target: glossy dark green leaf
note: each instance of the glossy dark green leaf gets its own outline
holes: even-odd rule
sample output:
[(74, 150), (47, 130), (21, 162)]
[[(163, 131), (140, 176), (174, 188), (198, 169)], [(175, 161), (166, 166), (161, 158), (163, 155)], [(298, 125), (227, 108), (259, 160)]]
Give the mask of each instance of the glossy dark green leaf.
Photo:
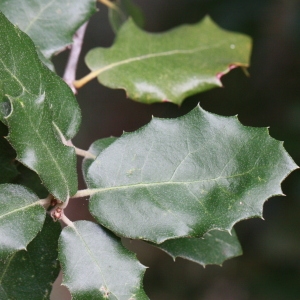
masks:
[(63, 145), (60, 139), (60, 134), (64, 136), (67, 140), (73, 137), (77, 132), (81, 119), (79, 107), (73, 94), (69, 87), (56, 75), (43, 65), (36, 54), (34, 45), (30, 39), (16, 27), (14, 26), (1, 14), (0, 19), (0, 79), (6, 96), (0, 102), (2, 116), (9, 128), (9, 134), (8, 138), (17, 153), (17, 159), (34, 171), (38, 174), (49, 191), (57, 198), (63, 201), (76, 192), (77, 188), (76, 159), (74, 149)]
[[(169, 240), (161, 244), (156, 246), (169, 254), (175, 260), (178, 256), (198, 263), (204, 266), (208, 264), (217, 264), (221, 265), (227, 259), (241, 255), (242, 250), (234, 229), (230, 234), (227, 232), (215, 230), (205, 234), (203, 238), (181, 238), (173, 240)], [(97, 156), (105, 149), (114, 142), (117, 138), (110, 137), (112, 138), (106, 138), (95, 141), (91, 146), (88, 151), (94, 155)], [(83, 160), (83, 172), (84, 178), (86, 178), (89, 166), (93, 163), (94, 159), (87, 158)]]
[(236, 117), (223, 117), (204, 111), (198, 106), (188, 114), (176, 119), (153, 119), (149, 124), (135, 132), (125, 134), (104, 150), (90, 166), (87, 175), (87, 182), (91, 196), (90, 203), (90, 211), (99, 222), (120, 236), (143, 239), (158, 243), (169, 239), (188, 236), (198, 237), (213, 229), (217, 229), (230, 231), (235, 223), (243, 219), (262, 216), (263, 203), (272, 196), (282, 194), (280, 183), (297, 166), (283, 148), (283, 143), (270, 137), (266, 128), (244, 127)]
[(220, 79), (221, 75), (227, 72), (234, 66), (248, 66), (251, 47), (250, 38), (241, 34), (225, 31), (212, 22), (210, 18), (207, 17), (196, 25), (184, 25), (164, 33), (148, 33), (138, 28), (132, 20), (128, 20), (119, 31), (114, 45), (110, 48), (95, 48), (88, 53), (85, 60), (92, 72), (88, 77), (76, 82), (77, 87), (96, 76), (103, 85), (113, 88), (124, 88), (129, 98), (145, 103), (162, 102), (168, 101), (180, 105), (185, 98), (196, 93), (204, 91), (214, 87), (222, 85)]
[(94, 223), (86, 221), (76, 221), (73, 226), (69, 226), (63, 229), (59, 243), (59, 259), (62, 265), (64, 277), (63, 284), (67, 286), (72, 295), (73, 299), (81, 300), (108, 299), (121, 300), (126, 299), (139, 300), (148, 299), (142, 288), (142, 279), (145, 269), (145, 267), (139, 263), (134, 254), (125, 249), (119, 239), (98, 225)]
[(166, 241), (161, 244), (156, 246), (164, 251), (170, 255), (174, 260), (179, 257), (198, 263), (204, 266), (211, 264), (216, 264), (221, 265), (226, 260), (237, 256), (242, 255), (242, 250), (236, 234), (233, 229), (230, 234), (224, 231), (214, 230), (207, 233), (201, 238), (182, 238), (171, 240)]
[[(97, 156), (106, 148), (114, 142), (117, 138), (113, 137), (108, 137), (110, 138), (104, 138), (96, 141), (89, 147), (88, 152), (89, 152), (94, 155)], [(83, 175), (86, 181), (86, 177), (88, 170), (89, 166), (93, 163), (94, 159), (90, 158), (85, 158), (82, 163), (82, 169)]]
[(137, 25), (142, 28), (144, 25), (144, 16), (140, 8), (136, 5), (130, 0), (117, 0), (114, 4), (114, 8), (109, 8), (109, 17), (110, 23), (115, 33), (117, 33), (120, 28), (126, 20), (130, 17), (132, 17), (132, 18)]
[(0, 261), (4, 259), (9, 255), (17, 251), (18, 250), (25, 249), (28, 244), (37, 234), (41, 229), (43, 225), (45, 217), (45, 209), (40, 205), (39, 198), (33, 193), (20, 185), (8, 184), (1, 184), (0, 187)]
[(92, 14), (96, 12), (95, 0), (82, 0), (78, 1), (74, 0), (70, 1), (70, 0), (65, 1), (55, 0), (50, 1), (46, 0), (24, 0), (20, 1), (14, 0), (0, 0), (0, 9), (12, 23), (16, 25), (23, 31), (29, 35), (37, 47), (43, 54), (46, 58), (50, 58), (55, 53), (63, 49), (68, 45), (72, 43), (72, 38), (78, 28), (86, 21), (90, 18)]
[(10, 145), (6, 139), (3, 137), (7, 135), (7, 130), (6, 126), (2, 123), (0, 121), (0, 175), (0, 183), (4, 183), (12, 181), (18, 174), (18, 173), (14, 160), (16, 156), (16, 154), (14, 150)]
[(52, 285), (58, 275), (60, 268), (57, 258), (58, 252), (57, 247), (59, 235), (61, 231), (61, 227), (59, 223), (54, 223), (51, 217), (48, 216), (43, 226), (42, 230), (27, 247), (27, 251), (23, 250), (16, 252), (4, 261), (0, 261), (0, 300), (43, 300), (50, 299), (50, 293), (52, 289)]

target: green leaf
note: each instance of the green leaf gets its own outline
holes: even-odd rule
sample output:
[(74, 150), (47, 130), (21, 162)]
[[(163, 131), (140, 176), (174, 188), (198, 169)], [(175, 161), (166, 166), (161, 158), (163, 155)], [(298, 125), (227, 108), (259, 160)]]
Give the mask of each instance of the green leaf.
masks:
[[(18, 160), (38, 174), (49, 191), (57, 198), (63, 201), (76, 192), (77, 188), (76, 159), (74, 149), (63, 145), (59, 135), (63, 135), (67, 140), (72, 138), (77, 133), (81, 118), (79, 108), (75, 98), (69, 87), (56, 75), (43, 65), (36, 54), (34, 45), (28, 37), (12, 24), (1, 14), (0, 19), (0, 78), (5, 94), (2, 103), (2, 107), (9, 107), (2, 116), (9, 128), (9, 134), (8, 139), (16, 151)], [(6, 99), (10, 102), (8, 106)]]
[(3, 137), (7, 135), (7, 129), (5, 125), (0, 122), (0, 171), (1, 169), (0, 176), (0, 183), (4, 183), (9, 182), (13, 179), (18, 175), (18, 172), (15, 163), (14, 165), (14, 161), (16, 154), (13, 148), (9, 145), (8, 141)]
[[(175, 260), (176, 257), (181, 257), (198, 263), (204, 266), (208, 264), (221, 264), (228, 259), (242, 254), (241, 246), (234, 230), (230, 233), (222, 231), (211, 231), (205, 234), (203, 238), (185, 238), (170, 240), (155, 246), (167, 252)], [(88, 151), (94, 155), (97, 156), (105, 149), (113, 143), (118, 138), (110, 137), (111, 138), (106, 138), (95, 141), (90, 147)], [(83, 166), (82, 168), (84, 177), (86, 180), (89, 166), (93, 163), (94, 160), (86, 157), (83, 161)]]
[(72, 295), (73, 299), (82, 299), (86, 300), (103, 299), (126, 299), (139, 300), (148, 299), (142, 288), (142, 277), (146, 268), (138, 262), (134, 254), (130, 252), (122, 246), (120, 239), (116, 237), (96, 224), (88, 221), (76, 221), (73, 226), (69, 226), (63, 229), (59, 243), (59, 259), (62, 265), (64, 275), (63, 284), (67, 286)]
[(118, 0), (113, 4), (113, 8), (109, 8), (109, 20), (112, 27), (116, 34), (126, 20), (131, 16), (134, 21), (138, 26), (142, 28), (143, 27), (145, 22), (144, 17), (144, 16), (141, 9), (137, 6), (130, 0)]
[(241, 34), (225, 31), (212, 22), (208, 16), (199, 23), (194, 25), (184, 25), (164, 33), (148, 33), (137, 27), (132, 20), (128, 20), (119, 31), (114, 45), (110, 49), (100, 48), (95, 48), (88, 53), (85, 60), (87, 65), (92, 71), (87, 77), (77, 81), (75, 86), (79, 87), (96, 76), (103, 85), (113, 88), (124, 88), (129, 98), (145, 103), (162, 102), (168, 101), (180, 105), (185, 97), (222, 85), (220, 79), (221, 75), (227, 72), (235, 66), (248, 66), (251, 47), (250, 38)]
[(33, 193), (20, 185), (6, 184), (1, 184), (0, 187), (0, 261), (4, 259), (9, 255), (17, 251), (18, 250), (25, 249), (28, 244), (37, 234), (41, 229), (43, 225), (45, 217), (45, 209), (40, 205), (39, 198)]
[(236, 117), (225, 117), (212, 114), (197, 107), (188, 114), (176, 119), (153, 119), (149, 124), (135, 132), (124, 134), (102, 152), (89, 168), (87, 176), (88, 192), (91, 196), (90, 203), (90, 211), (99, 222), (120, 236), (143, 239), (158, 243), (174, 238), (183, 237), (198, 237), (213, 229), (230, 231), (235, 223), (241, 220), (262, 215), (263, 203), (272, 196), (282, 194), (280, 183), (297, 166), (283, 148), (283, 143), (270, 137), (266, 128), (244, 127)]
[(52, 285), (58, 275), (60, 268), (57, 258), (58, 252), (57, 250), (58, 238), (61, 231), (61, 227), (59, 223), (54, 223), (52, 219), (48, 216), (45, 222), (42, 230), (28, 246), (26, 251), (24, 250), (16, 252), (5, 261), (0, 261), (0, 299), (5, 300), (13, 299), (16, 300), (35, 300), (50, 299), (50, 293), (52, 289)]
[[(114, 142), (117, 138), (113, 137), (107, 137), (109, 138), (104, 138), (96, 141), (89, 147), (88, 152), (96, 156), (97, 156), (106, 148)], [(94, 161), (94, 159), (89, 158), (85, 158), (82, 163), (82, 170), (84, 179), (86, 180), (87, 173), (90, 166)]]
[(242, 255), (242, 250), (234, 229), (230, 234), (227, 232), (216, 230), (214, 230), (207, 233), (201, 238), (182, 238), (171, 240), (166, 241), (161, 244), (156, 246), (164, 251), (170, 255), (175, 261), (176, 257), (180, 257), (200, 264), (204, 266), (211, 264), (216, 264), (220, 265), (226, 260), (237, 256)]
[(48, 59), (55, 53), (62, 50), (68, 45), (72, 43), (72, 37), (80, 26), (91, 17), (92, 14), (96, 12), (95, 0), (66, 1), (54, 0), (24, 0), (20, 1), (14, 0), (0, 0), (0, 9), (12, 23), (18, 26), (23, 31), (29, 35), (37, 47), (43, 54)]

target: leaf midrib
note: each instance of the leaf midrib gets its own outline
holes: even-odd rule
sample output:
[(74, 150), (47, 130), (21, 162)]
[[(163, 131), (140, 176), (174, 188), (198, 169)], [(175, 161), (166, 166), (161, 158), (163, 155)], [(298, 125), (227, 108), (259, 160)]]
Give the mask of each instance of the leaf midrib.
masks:
[(5, 276), (5, 274), (6, 274), (12, 260), (16, 254), (18, 252), (15, 252), (15, 253), (11, 255), (11, 258), (10, 256), (8, 263), (7, 261), (7, 265), (6, 267), (3, 271), (2, 275), (0, 279), (0, 284), (2, 287), (5, 293), (7, 294), (5, 290), (2, 285), (2, 281)]
[(200, 47), (192, 49), (179, 49), (162, 52), (152, 53), (133, 57), (126, 59), (113, 63), (101, 68), (99, 68), (93, 71), (88, 75), (93, 74), (93, 76), (97, 76), (111, 69), (127, 64), (131, 63), (148, 59), (166, 56), (169, 56), (179, 54), (179, 55), (186, 54), (191, 54), (202, 51), (209, 50), (222, 46), (225, 42), (223, 42), (217, 44), (213, 46), (209, 45), (211, 46)]
[[(31, 127), (33, 132), (35, 132), (44, 148), (47, 152), (51, 158), (55, 165), (57, 170), (60, 175), (62, 180), (63, 180), (67, 193), (66, 198), (69, 198), (70, 194), (69, 185), (68, 187), (68, 182), (65, 177), (62, 171), (61, 170), (60, 166), (54, 157), (51, 150), (50, 150), (40, 134), (39, 130), (37, 131), (34, 129), (36, 128), (32, 122), (30, 115), (31, 114), (28, 114), (26, 109), (24, 109), (25, 111), (25, 113), (29, 121)], [(25, 104), (24, 107), (21, 104), (22, 108), (27, 107), (26, 106)], [(67, 147), (65, 146), (62, 144), (63, 147)], [(64, 199), (59, 199), (62, 200)]]
[(251, 173), (254, 169), (258, 168), (254, 165), (251, 169), (245, 172), (225, 177), (221, 177), (221, 176), (214, 178), (206, 179), (191, 181), (170, 181), (160, 182), (140, 183), (124, 185), (110, 187), (102, 188), (92, 188), (88, 189), (90, 195), (96, 194), (97, 193), (104, 192), (112, 190), (117, 190), (122, 189), (144, 187), (158, 186), (169, 185), (185, 185), (195, 183), (199, 183), (209, 181), (217, 181), (221, 179), (227, 179), (244, 176), (245, 175)]
[[(74, 223), (74, 227), (69, 227), (72, 229), (73, 229), (80, 239), (83, 245), (86, 249), (87, 252), (91, 258), (95, 263), (95, 264), (98, 268), (103, 281), (106, 287), (108, 287), (108, 284), (106, 282), (105, 277), (102, 271), (101, 267), (98, 262), (96, 257), (93, 254), (93, 252), (85, 241), (81, 234), (80, 233), (77, 229)], [(115, 296), (118, 300), (118, 297), (109, 289), (111, 294)]]
[(19, 211), (25, 210), (33, 206), (40, 205), (40, 201), (37, 201), (28, 205), (24, 206), (21, 207), (13, 210), (7, 213), (0, 215), (0, 219), (4, 218), (5, 217), (14, 213), (17, 213)]
[(25, 33), (26, 31), (26, 34), (33, 25), (39, 18), (46, 9), (53, 4), (56, 0), (52, 0), (43, 7), (41, 9), (31, 21), (30, 20), (27, 26), (24, 30)]

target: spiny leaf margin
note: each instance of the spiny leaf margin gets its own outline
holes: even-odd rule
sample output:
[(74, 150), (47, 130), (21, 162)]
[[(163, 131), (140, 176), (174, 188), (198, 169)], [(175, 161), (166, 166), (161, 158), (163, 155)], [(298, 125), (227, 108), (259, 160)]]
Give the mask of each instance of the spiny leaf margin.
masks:
[(207, 265), (222, 265), (224, 261), (242, 255), (242, 249), (235, 231), (234, 229), (229, 233), (225, 231), (213, 230), (208, 232), (201, 238), (183, 238), (168, 240), (161, 244), (153, 244), (158, 248), (164, 251), (172, 257), (174, 261), (179, 257), (192, 261), (201, 265), (205, 267)]
[(240, 220), (262, 216), (263, 203), (269, 198), (275, 195), (282, 195), (280, 184), (285, 177), (297, 167), (283, 147), (283, 143), (270, 137), (266, 128), (244, 127), (236, 117), (224, 117), (209, 113), (198, 106), (188, 114), (176, 119), (154, 119), (147, 125), (135, 132), (124, 134), (101, 153), (88, 169), (87, 183), (91, 196), (89, 209), (98, 222), (120, 236), (151, 241), (155, 243), (161, 243), (165, 240), (182, 237), (198, 237), (213, 229), (228, 231)]
[(1, 55), (0, 62), (0, 76), (1, 88), (6, 96), (0, 99), (0, 111), (1, 119), (9, 128), (9, 134), (8, 139), (18, 154), (17, 159), (31, 169), (38, 173), (47, 189), (58, 199), (64, 201), (77, 191), (76, 158), (74, 149), (62, 144), (61, 135), (67, 140), (71, 138), (77, 133), (81, 118), (79, 107), (71, 90), (60, 78), (43, 65), (37, 55), (34, 45), (28, 36), (10, 23), (2, 13), (0, 13), (0, 51)]
[(26, 247), (38, 233), (42, 228), (45, 218), (46, 213), (44, 208), (40, 204), (39, 199), (35, 194), (21, 185), (11, 184), (0, 184), (0, 260), (5, 260), (8, 256), (17, 251), (22, 249), (26, 249)]

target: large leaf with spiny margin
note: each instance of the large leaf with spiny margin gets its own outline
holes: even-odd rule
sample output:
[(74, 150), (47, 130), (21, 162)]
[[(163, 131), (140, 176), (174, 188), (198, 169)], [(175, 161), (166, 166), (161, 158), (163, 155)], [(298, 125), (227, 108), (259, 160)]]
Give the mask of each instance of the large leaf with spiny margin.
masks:
[(72, 38), (78, 28), (86, 21), (90, 18), (92, 14), (96, 12), (95, 0), (83, 0), (79, 1), (73, 0), (64, 1), (56, 0), (24, 0), (20, 1), (14, 0), (0, 0), (0, 11), (2, 11), (12, 23), (16, 25), (23, 31), (28, 34), (45, 57), (49, 59), (53, 54), (63, 49), (68, 45), (72, 43)]
[(134, 254), (124, 248), (119, 238), (94, 223), (86, 221), (78, 221), (63, 229), (59, 242), (59, 259), (61, 263), (64, 276), (63, 283), (70, 291), (74, 299), (83, 299), (87, 300), (100, 299), (128, 300), (129, 299), (141, 300), (148, 299), (142, 287), (142, 280), (145, 269), (145, 267), (139, 263)]
[(17, 159), (38, 174), (49, 191), (57, 198), (63, 201), (76, 192), (77, 188), (76, 163), (75, 151), (71, 148), (63, 145), (60, 136), (64, 136), (67, 140), (72, 138), (77, 132), (81, 118), (79, 107), (71, 90), (60, 78), (43, 65), (36, 54), (35, 47), (30, 38), (7, 20), (4, 15), (0, 13), (0, 80), (5, 97), (0, 98), (0, 118), (9, 128), (9, 134), (8, 139), (17, 153)]
[(35, 194), (24, 187), (19, 185), (9, 184), (0, 184), (0, 261), (3, 261), (9, 255), (19, 250), (25, 249), (28, 244), (38, 233), (41, 229), (43, 225), (45, 217), (45, 210), (41, 205), (39, 199)]
[[(242, 254), (242, 250), (234, 230), (230, 234), (227, 232), (215, 230), (205, 234), (203, 238), (182, 238), (166, 241), (159, 245), (155, 245), (159, 248), (163, 250), (173, 257), (174, 261), (176, 257), (181, 257), (198, 263), (204, 266), (208, 264), (221, 264), (228, 259)], [(112, 137), (105, 138), (95, 141), (90, 147), (88, 151), (89, 152), (97, 157), (98, 155), (114, 142), (118, 138)], [(94, 159), (90, 158), (84, 158), (82, 165), (83, 175), (85, 179), (87, 179), (87, 175), (90, 165), (93, 163)]]
[(59, 223), (54, 223), (51, 217), (47, 216), (41, 232), (28, 244), (27, 249), (19, 251), (13, 254), (5, 260), (0, 260), (0, 299), (5, 300), (13, 299), (26, 300), (33, 300), (50, 299), (50, 295), (53, 283), (57, 278), (60, 268), (59, 263), (57, 259), (58, 251), (57, 247), (59, 235), (61, 231), (61, 227)]
[(120, 236), (143, 239), (158, 243), (174, 238), (203, 236), (207, 232), (214, 229), (231, 230), (234, 224), (240, 220), (262, 215), (263, 203), (273, 195), (282, 195), (280, 183), (289, 173), (297, 167), (283, 147), (283, 143), (270, 137), (267, 128), (256, 128), (243, 126), (236, 117), (223, 117), (205, 111), (198, 106), (185, 116), (175, 119), (153, 119), (149, 124), (134, 132), (124, 134), (102, 152), (88, 169), (87, 179), (88, 189), (87, 193), (91, 194), (90, 211), (99, 222)]
[(179, 257), (198, 263), (204, 266), (211, 264), (216, 264), (221, 265), (226, 260), (238, 256), (242, 254), (241, 246), (234, 230), (229, 233), (224, 231), (214, 230), (207, 233), (201, 238), (183, 238), (168, 240), (158, 245), (154, 245), (169, 254), (174, 260)]
[(220, 76), (235, 66), (248, 66), (251, 47), (250, 38), (241, 34), (225, 31), (212, 22), (211, 18), (207, 17), (196, 25), (184, 25), (164, 33), (152, 33), (146, 32), (137, 27), (131, 19), (126, 22), (119, 31), (114, 45), (110, 48), (95, 48), (88, 53), (85, 59), (87, 65), (93, 72), (86, 77), (75, 82), (77, 87), (96, 76), (103, 85), (113, 88), (123, 88), (131, 99), (146, 103), (161, 102), (168, 101), (180, 105), (186, 97), (221, 85)]

